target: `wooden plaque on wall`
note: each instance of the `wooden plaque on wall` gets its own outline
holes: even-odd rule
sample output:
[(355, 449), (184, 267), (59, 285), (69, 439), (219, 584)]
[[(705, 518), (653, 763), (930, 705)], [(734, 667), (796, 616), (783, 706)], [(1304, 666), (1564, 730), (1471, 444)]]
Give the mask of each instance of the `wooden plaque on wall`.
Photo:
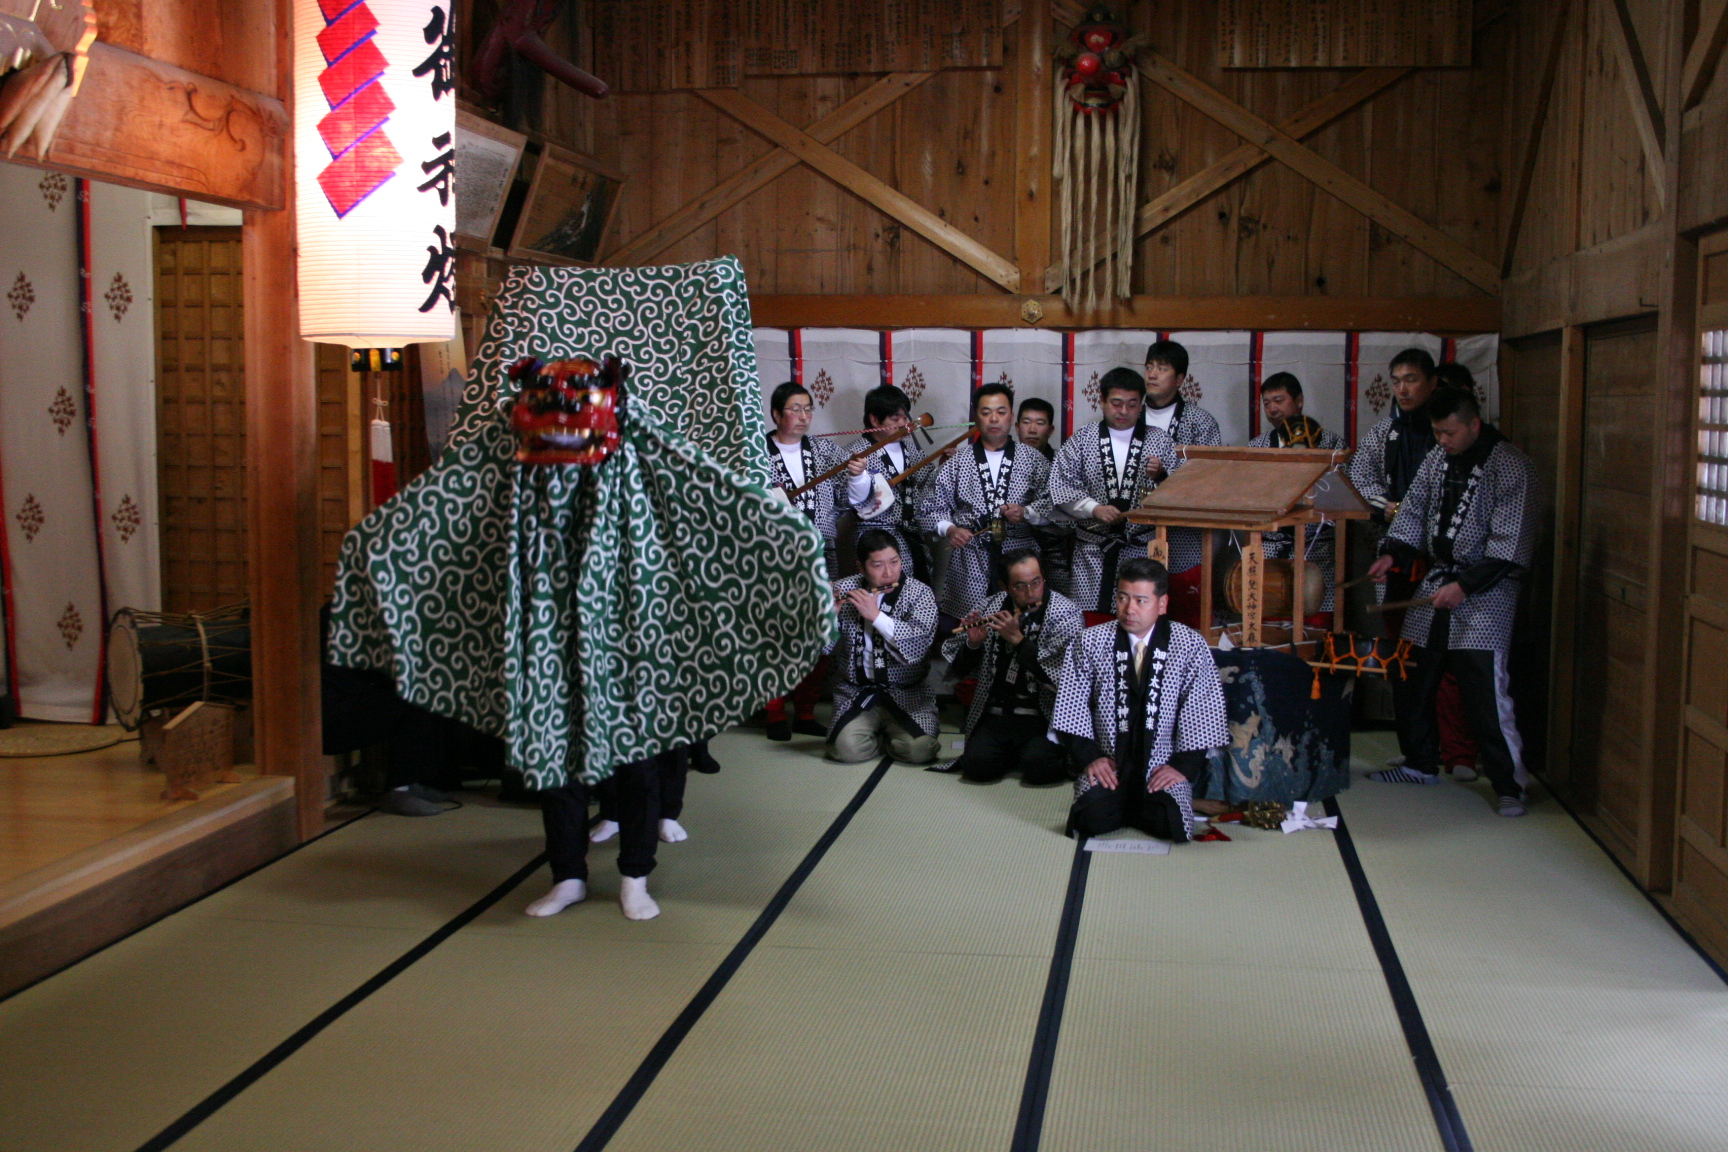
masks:
[(1224, 68), (1321, 68), (1470, 66), (1472, 56), (1473, 0), (1219, 0), (1218, 62)]
[(648, 92), (737, 86), (744, 75), (810, 75), (1001, 67), (1007, 0), (714, 0), (610, 0), (592, 4), (595, 65), (618, 92)]

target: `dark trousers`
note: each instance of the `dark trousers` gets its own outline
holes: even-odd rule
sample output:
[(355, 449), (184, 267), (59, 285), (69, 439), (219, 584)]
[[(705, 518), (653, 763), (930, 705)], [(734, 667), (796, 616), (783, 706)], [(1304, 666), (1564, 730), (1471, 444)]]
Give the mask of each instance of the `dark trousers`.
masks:
[[(1477, 746), (1480, 766), (1500, 796), (1523, 797), (1528, 778), (1522, 764), (1522, 740), (1517, 728), (1509, 688), (1506, 652), (1447, 648), (1443, 645), (1423, 647), (1418, 653), (1419, 664), (1402, 682), (1395, 682), (1395, 709), (1399, 742), (1407, 767), (1432, 774), (1441, 768), (1441, 745), (1437, 703), (1442, 681), (1449, 671), (1457, 680), (1462, 709)], [(1436, 613), (1430, 635), (1446, 635), (1449, 628), (1449, 613)]]
[[(678, 755), (671, 753), (618, 767), (612, 779), (620, 828), (618, 869), (626, 877), (645, 877), (654, 870), (661, 808), (661, 791), (666, 771), (663, 761)], [(589, 786), (573, 778), (561, 786), (539, 792), (549, 860), (553, 882), (589, 878), (587, 865)]]
[(1084, 838), (1106, 834), (1124, 827), (1131, 827), (1157, 839), (1186, 842), (1188, 834), (1181, 810), (1174, 797), (1165, 792), (1147, 793), (1144, 782), (1119, 779), (1118, 787), (1112, 789), (1096, 785), (1081, 792), (1072, 805), (1068, 823), (1069, 834)]
[[(692, 746), (653, 759), (659, 773), (660, 818), (676, 820), (681, 816), (684, 800), (687, 777), (691, 762), (690, 755)], [(620, 809), (617, 775), (592, 787), (592, 798), (598, 807), (598, 818), (618, 822)]]
[(1067, 757), (1061, 746), (1047, 739), (1048, 722), (1042, 716), (1000, 715), (986, 712), (966, 739), (964, 751), (958, 763), (958, 771), (965, 780), (994, 783), (1018, 768), (1024, 784), (1035, 785), (1055, 784), (1069, 779)]

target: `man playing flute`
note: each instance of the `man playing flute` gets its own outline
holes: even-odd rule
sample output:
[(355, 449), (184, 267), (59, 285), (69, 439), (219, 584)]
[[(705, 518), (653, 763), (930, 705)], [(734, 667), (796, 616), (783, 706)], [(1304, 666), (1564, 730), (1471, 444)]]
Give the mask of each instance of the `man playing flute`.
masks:
[(937, 621), (937, 606), (930, 587), (904, 572), (897, 542), (889, 532), (874, 527), (861, 534), (857, 547), (860, 574), (835, 583), (840, 632), (831, 652), (843, 674), (835, 690), (835, 721), (829, 737), (828, 757), (841, 762), (867, 762), (890, 750), (896, 760), (917, 765), (933, 761), (938, 743), (938, 718), (935, 694), (926, 684), (927, 660)]

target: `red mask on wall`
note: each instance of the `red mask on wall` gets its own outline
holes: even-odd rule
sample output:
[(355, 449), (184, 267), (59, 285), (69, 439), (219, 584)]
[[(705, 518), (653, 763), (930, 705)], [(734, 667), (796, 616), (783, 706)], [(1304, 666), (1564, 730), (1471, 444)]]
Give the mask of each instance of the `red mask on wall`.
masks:
[(516, 457), (521, 463), (550, 465), (597, 465), (618, 449), (620, 438), (617, 411), (623, 384), (631, 370), (617, 357), (608, 355), (598, 364), (585, 356), (546, 363), (527, 356), (509, 368), (508, 376), (521, 382), (521, 390), (511, 409), (511, 425), (520, 442)]
[(1091, 112), (1113, 109), (1122, 99), (1131, 78), (1129, 70), (1145, 40), (1143, 36), (1130, 34), (1109, 9), (1095, 6), (1072, 31), (1068, 43), (1059, 46), (1055, 55), (1063, 64), (1064, 91), (1068, 99), (1082, 111)]

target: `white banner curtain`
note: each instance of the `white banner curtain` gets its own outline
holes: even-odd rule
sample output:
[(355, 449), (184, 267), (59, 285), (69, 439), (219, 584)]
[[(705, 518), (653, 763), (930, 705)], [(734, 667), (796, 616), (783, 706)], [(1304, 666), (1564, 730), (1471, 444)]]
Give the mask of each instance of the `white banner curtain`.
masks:
[(1339, 433), (1349, 442), (1348, 335), (1341, 332), (1259, 332), (1253, 393), (1250, 404), (1251, 430), (1255, 436), (1269, 431), (1259, 410), (1259, 392), (1266, 379), (1280, 372), (1289, 372), (1297, 378), (1303, 391), (1304, 414), (1319, 422), (1324, 429)]
[(1034, 329), (997, 329), (980, 332), (983, 384), (1004, 383), (1013, 389), (1016, 405), (1028, 399), (1039, 398), (1051, 404), (1056, 414), (1051, 440), (1052, 447), (1060, 445), (1063, 396), (1062, 338), (1060, 333)]

